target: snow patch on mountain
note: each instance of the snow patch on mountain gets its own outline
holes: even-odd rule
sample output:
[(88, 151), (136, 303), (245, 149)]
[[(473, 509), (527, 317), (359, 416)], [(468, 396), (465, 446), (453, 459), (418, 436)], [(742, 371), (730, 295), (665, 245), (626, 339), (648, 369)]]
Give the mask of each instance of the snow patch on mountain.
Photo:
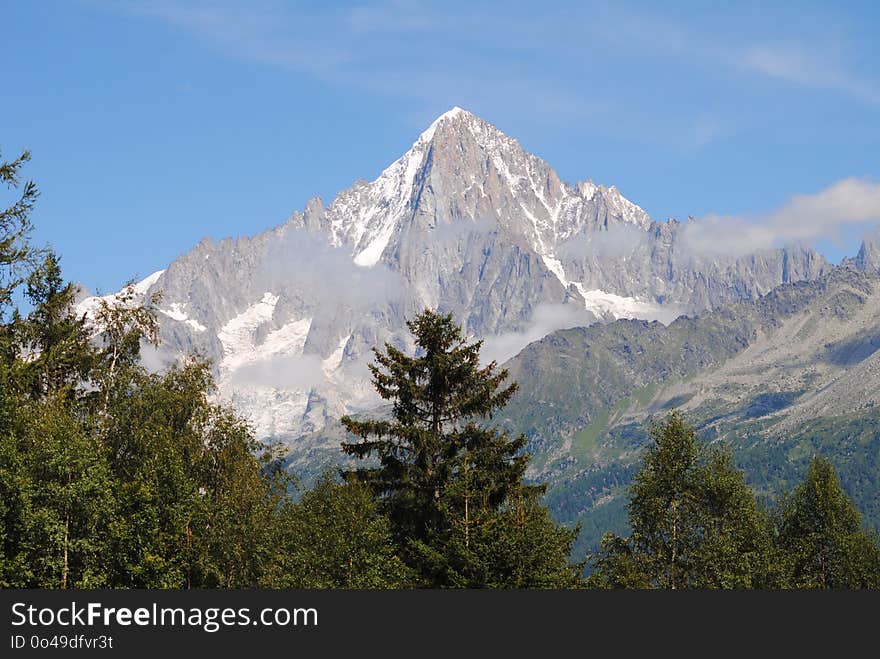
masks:
[(653, 320), (668, 316), (669, 310), (655, 303), (643, 301), (633, 297), (626, 297), (610, 293), (597, 289), (587, 290), (583, 284), (575, 282), (574, 285), (580, 293), (584, 300), (586, 309), (603, 318), (610, 317), (614, 319), (636, 319)]
[(335, 351), (328, 357), (322, 361), (321, 368), (328, 377), (341, 365), (346, 346), (352, 335), (348, 334), (341, 339)]
[(307, 407), (310, 389), (321, 380), (315, 373), (315, 358), (303, 354), (313, 318), (297, 319), (267, 333), (261, 341), (257, 336), (265, 324), (270, 322), (279, 296), (267, 292), (262, 299), (228, 322), (218, 334), (225, 352), (220, 368), (218, 387), (221, 400), (242, 411), (260, 438), (267, 438), (281, 434), (289, 434), (292, 428), (299, 427)]
[(279, 297), (271, 292), (266, 292), (260, 301), (250, 306), (245, 310), (228, 321), (218, 333), (218, 337), (223, 347), (224, 359), (220, 364), (221, 368), (233, 369), (252, 359), (252, 355), (255, 348), (255, 331), (262, 325), (271, 319)]
[(164, 269), (155, 272), (139, 282), (133, 285), (133, 289), (136, 294), (145, 295), (153, 285), (157, 283), (160, 278), (164, 274), (165, 270)]
[[(125, 289), (116, 293), (102, 296), (90, 296), (83, 299), (76, 304), (74, 308), (74, 313), (79, 317), (85, 316), (87, 320), (92, 321), (100, 308), (102, 300), (112, 306), (118, 302)], [(155, 272), (142, 280), (131, 285), (132, 292), (134, 295), (131, 304), (141, 304), (149, 291), (158, 281), (165, 271), (164, 269)]]
[(285, 436), (289, 437), (292, 430), (302, 428), (302, 420), (307, 410), (309, 399), (308, 391), (300, 389), (290, 389), (268, 386), (255, 386), (231, 388), (224, 387), (221, 380), (221, 387), (225, 393), (220, 400), (242, 412), (254, 429), (256, 436), (264, 440)]
[(221, 367), (233, 371), (243, 366), (257, 362), (268, 362), (280, 357), (293, 357), (302, 355), (311, 325), (312, 319), (307, 318), (290, 322), (279, 328), (268, 333), (263, 341), (258, 343), (253, 342), (243, 350), (242, 344), (238, 344), (236, 352), (230, 352), (221, 363)]
[(547, 267), (557, 278), (562, 284), (564, 289), (568, 287), (568, 281), (565, 275), (564, 269), (560, 260), (552, 256), (549, 256), (545, 254), (540, 254), (542, 260)]
[(159, 309), (159, 312), (178, 322), (183, 322), (199, 332), (204, 332), (207, 328), (196, 320), (189, 318), (184, 309), (187, 303), (171, 303), (168, 309)]

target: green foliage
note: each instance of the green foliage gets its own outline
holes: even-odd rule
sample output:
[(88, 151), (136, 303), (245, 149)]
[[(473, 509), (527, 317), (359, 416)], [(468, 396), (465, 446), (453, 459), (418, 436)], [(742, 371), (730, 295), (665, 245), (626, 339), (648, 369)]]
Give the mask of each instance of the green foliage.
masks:
[(351, 477), (339, 484), (331, 475), (325, 474), (311, 490), (305, 492), (300, 502), (287, 506), (279, 540), (283, 555), (268, 580), (269, 585), (288, 588), (334, 588), (357, 589), (406, 588), (412, 584), (414, 575), (397, 555), (390, 522), (379, 510), (377, 501), (368, 487)]
[(869, 588), (880, 589), (880, 548), (875, 535), (862, 529), (860, 515), (842, 488), (833, 465), (827, 459), (817, 456), (812, 459), (804, 481), (783, 501), (778, 514), (778, 541), (786, 569), (787, 586), (798, 588), (844, 588), (848, 589)]
[[(535, 499), (543, 490), (522, 484), (528, 457), (523, 436), (514, 438), (485, 422), (507, 403), (516, 390), (516, 384), (503, 385), (509, 374), (492, 363), (481, 368), (479, 358), (481, 342), (467, 343), (451, 317), (426, 310), (407, 324), (414, 336), (418, 354), (411, 357), (387, 343), (384, 352), (374, 349), (373, 383), (382, 398), (393, 402), (392, 421), (341, 419), (345, 427), (361, 441), (342, 444), (345, 452), (358, 458), (377, 457), (379, 465), (357, 469), (356, 476), (374, 490), (389, 517), (402, 555), (419, 576), (419, 584), (432, 587), (560, 585), (571, 572), (566, 563), (572, 540), (571, 533), (555, 527)], [(527, 552), (542, 552), (552, 548), (553, 556), (538, 557)], [(517, 557), (505, 553), (515, 548), (525, 553)], [(533, 576), (525, 575), (530, 566), (539, 568)]]
[(103, 436), (109, 452), (108, 460), (119, 484), (116, 496), (119, 512), (112, 524), (113, 551), (108, 567), (116, 583), (132, 587), (242, 587), (255, 585), (274, 558), (274, 526), (279, 523), (278, 512), (286, 496), (286, 482), (255, 456), (258, 448), (248, 427), (230, 412), (207, 402), (212, 383), (208, 364), (192, 360), (182, 366), (173, 366), (162, 374), (137, 373), (130, 390), (111, 400)]
[[(229, 411), (208, 403), (213, 383), (209, 365), (194, 360), (160, 374), (149, 374), (139, 365), (142, 341), (158, 342), (155, 297), (142, 305), (130, 284), (111, 301), (102, 300), (92, 321), (74, 315), (74, 287), (63, 280), (57, 257), (49, 250), (32, 250), (27, 241), (36, 187), (28, 183), (18, 203), (0, 214), (0, 472), (0, 585), (20, 587), (255, 587), (278, 559), (277, 540), (289, 483), (268, 456), (258, 458), (259, 448), (248, 426)], [(14, 162), (0, 164), (0, 180), (15, 187), (19, 181), (19, 170), (27, 155)], [(25, 316), (11, 302), (17, 288), (30, 308)]]
[(7, 419), (0, 443), (0, 518), (0, 585), (7, 587), (96, 587), (108, 585), (102, 564), (106, 554), (106, 521), (114, 512), (112, 480), (104, 456), (103, 448), (67, 411), (62, 401), (52, 399), (41, 403), (29, 402), (19, 408), (14, 419)]
[(442, 523), (443, 509), (450, 490), (466, 464), (479, 464), (483, 468), (472, 478), (479, 479), (487, 505), (497, 505), (503, 501), (511, 486), (519, 482), (525, 469), (526, 456), (518, 454), (524, 445), (524, 438), (513, 439), (498, 430), (479, 428), (473, 420), (487, 417), (505, 404), (516, 389), (515, 384), (500, 388), (508, 372), (496, 372), (495, 362), (483, 368), (479, 366), (480, 342), (467, 345), (451, 318), (426, 311), (407, 324), (416, 337), (419, 356), (410, 357), (387, 343), (385, 353), (374, 349), (376, 363), (370, 366), (374, 385), (382, 398), (393, 401), (393, 421), (357, 421), (345, 416), (342, 424), (362, 441), (342, 444), (343, 451), (359, 458), (378, 457), (381, 466), (358, 469), (357, 475), (383, 497), (383, 505), (403, 537), (419, 538)]
[(10, 362), (14, 386), (31, 399), (38, 400), (53, 395), (76, 398), (80, 384), (89, 377), (99, 357), (90, 343), (84, 319), (75, 317), (73, 310), (75, 291), (73, 285), (63, 280), (57, 255), (46, 249), (43, 261), (29, 274), (26, 281), (25, 296), (32, 306), (32, 312), (23, 319), (16, 314), (9, 326), (14, 343), (15, 355), (27, 357)]
[(126, 395), (112, 400), (103, 433), (93, 432), (88, 416), (76, 415), (65, 397), (26, 401), (4, 415), (0, 443), (0, 583), (20, 587), (241, 587), (257, 585), (277, 557), (275, 538), (288, 492), (285, 478), (256, 457), (257, 446), (247, 426), (229, 412), (206, 402), (211, 379), (206, 364), (193, 362), (159, 375), (138, 374)]
[(651, 577), (651, 566), (647, 556), (637, 550), (629, 538), (619, 536), (609, 531), (604, 534), (602, 538), (599, 551), (591, 557), (591, 566), (593, 570), (587, 580), (587, 586), (591, 588), (604, 589), (648, 589), (656, 586)]
[(632, 532), (629, 538), (605, 535), (600, 553), (593, 560), (592, 585), (608, 587), (704, 588), (751, 588), (765, 586), (771, 580), (772, 548), (768, 519), (757, 504), (741, 473), (735, 469), (729, 452), (717, 449), (708, 450), (697, 445), (695, 432), (678, 413), (672, 412), (664, 423), (653, 427), (651, 433), (653, 442), (645, 451), (642, 465), (630, 490), (629, 521)]
[(744, 437), (737, 452), (737, 462), (746, 472), (752, 485), (768, 496), (777, 497), (793, 489), (803, 480), (813, 456), (820, 455), (827, 457), (834, 466), (842, 486), (862, 515), (864, 524), (875, 531), (880, 531), (880, 460), (877, 441), (880, 431), (880, 410), (875, 409), (843, 416), (828, 417), (812, 420), (789, 432), (781, 440), (768, 442), (761, 438), (758, 442), (748, 436)]
[[(19, 198), (9, 207), (0, 211), (0, 320), (4, 319), (11, 300), (12, 293), (23, 281), (32, 259), (36, 254), (28, 242), (31, 226), (29, 215), (39, 195), (39, 191), (33, 182), (27, 181), (23, 185)], [(30, 153), (26, 149), (20, 157), (12, 161), (0, 161), (0, 184), (4, 184), (12, 190), (21, 187), (21, 170), (24, 164), (30, 160)]]
[(698, 494), (700, 502), (699, 520), (702, 536), (693, 555), (693, 586), (701, 588), (760, 588), (772, 586), (779, 579), (768, 514), (758, 504), (753, 492), (746, 484), (743, 473), (735, 467), (731, 451), (711, 448), (707, 452)]
[(497, 508), (479, 508), (471, 518), (458, 516), (450, 519), (449, 524), (426, 541), (412, 540), (409, 554), (417, 556), (417, 562), (430, 585), (454, 588), (573, 588), (582, 586), (583, 564), (573, 564), (568, 560), (579, 529), (565, 529), (552, 520), (547, 509), (539, 502), (540, 489), (523, 488)]
[(874, 534), (863, 530), (859, 513), (842, 488), (832, 463), (819, 457), (813, 458), (804, 481), (785, 497), (775, 514), (769, 516), (758, 504), (728, 450), (698, 446), (694, 430), (675, 412), (664, 423), (651, 429), (653, 444), (646, 449), (642, 469), (637, 473), (630, 491), (629, 518), (632, 533), (626, 538), (607, 533), (603, 538), (600, 551), (592, 558), (591, 586), (610, 588), (880, 588), (880, 547)]
[(289, 477), (278, 468), (278, 464), (269, 451), (256, 442), (249, 427), (232, 412), (221, 407), (211, 407), (201, 435), (205, 440), (202, 456), (197, 460), (199, 485), (198, 490), (200, 505), (192, 543), (196, 558), (192, 580), (203, 586), (233, 588), (252, 587), (261, 583), (265, 575), (279, 560), (277, 540), (278, 527), (286, 523), (281, 511), (288, 500)]

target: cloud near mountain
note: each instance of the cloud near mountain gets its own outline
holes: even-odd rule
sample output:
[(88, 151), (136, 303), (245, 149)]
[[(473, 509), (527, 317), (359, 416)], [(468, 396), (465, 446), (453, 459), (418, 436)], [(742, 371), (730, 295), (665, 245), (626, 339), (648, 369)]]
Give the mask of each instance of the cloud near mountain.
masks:
[(752, 217), (710, 215), (695, 222), (686, 223), (682, 236), (684, 245), (699, 254), (735, 256), (795, 243), (807, 243), (821, 239), (835, 239), (845, 227), (869, 225), (880, 222), (880, 184), (848, 177), (816, 193), (795, 196), (776, 211)]

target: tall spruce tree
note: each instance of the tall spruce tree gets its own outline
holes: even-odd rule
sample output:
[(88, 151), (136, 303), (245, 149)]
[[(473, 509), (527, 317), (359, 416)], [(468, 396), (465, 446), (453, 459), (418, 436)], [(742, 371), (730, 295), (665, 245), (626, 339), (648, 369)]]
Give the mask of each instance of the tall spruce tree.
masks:
[(400, 534), (405, 537), (422, 539), (442, 524), (446, 506), (457, 482), (466, 478), (475, 495), (463, 501), (469, 507), (475, 504), (497, 507), (522, 480), (528, 457), (521, 452), (526, 442), (523, 436), (513, 438), (495, 428), (481, 426), (476, 422), (488, 418), (507, 403), (518, 386), (514, 383), (502, 386), (508, 375), (506, 370), (499, 371), (494, 362), (482, 367), (478, 358), (482, 342), (467, 343), (452, 317), (427, 310), (406, 324), (415, 336), (417, 354), (412, 358), (386, 342), (384, 353), (374, 348), (375, 363), (370, 365), (374, 385), (382, 399), (393, 401), (392, 420), (357, 420), (346, 416), (341, 420), (347, 430), (358, 437), (361, 441), (341, 444), (344, 451), (359, 458), (377, 457), (380, 465), (357, 469), (357, 475), (374, 488)]
[(825, 458), (816, 455), (811, 461), (805, 479), (781, 504), (778, 517), (778, 534), (779, 553), (786, 567), (786, 586), (795, 588), (880, 589), (880, 550), (876, 535), (862, 529), (861, 516), (841, 486), (834, 466)]
[[(343, 443), (343, 451), (360, 459), (374, 458), (379, 464), (358, 468), (355, 476), (372, 487), (389, 517), (404, 558), (421, 575), (421, 584), (438, 587), (507, 585), (517, 586), (570, 584), (572, 569), (567, 562), (571, 530), (555, 536), (557, 529), (549, 518), (542, 520), (537, 498), (544, 488), (523, 484), (528, 455), (523, 452), (525, 437), (513, 437), (487, 422), (516, 392), (516, 383), (505, 385), (508, 374), (494, 363), (480, 366), (481, 341), (468, 343), (451, 316), (426, 310), (407, 323), (415, 338), (416, 354), (411, 357), (387, 343), (384, 352), (375, 348), (375, 363), (370, 366), (374, 385), (382, 398), (393, 402), (391, 420), (358, 420), (345, 416), (341, 422), (360, 441)], [(547, 560), (554, 568), (566, 577), (553, 581), (543, 575), (531, 581), (510, 575), (552, 545), (555, 555)], [(504, 540), (509, 548), (516, 546), (510, 537), (519, 533), (521, 560), (488, 561)], [(531, 525), (523, 524), (525, 507), (521, 507), (519, 516), (510, 513), (510, 506), (529, 500)], [(493, 547), (488, 547), (491, 525), (498, 527)], [(499, 529), (509, 521), (508, 527), (509, 535)], [(489, 571), (478, 565), (492, 565)]]

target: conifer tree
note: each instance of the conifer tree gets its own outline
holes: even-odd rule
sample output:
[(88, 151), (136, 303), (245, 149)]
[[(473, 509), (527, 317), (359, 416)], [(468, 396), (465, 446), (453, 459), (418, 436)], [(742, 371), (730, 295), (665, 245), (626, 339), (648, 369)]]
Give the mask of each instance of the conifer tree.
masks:
[(90, 378), (98, 357), (97, 350), (90, 344), (90, 333), (83, 318), (78, 318), (74, 312), (75, 287), (63, 279), (57, 256), (50, 250), (46, 250), (42, 261), (26, 278), (25, 296), (32, 306), (32, 310), (26, 318), (15, 317), (11, 325), (16, 334), (18, 351), (28, 358), (18, 362), (19, 386), (25, 394), (34, 399), (55, 395), (78, 398), (77, 391), (81, 384)]
[(9, 207), (0, 211), (0, 321), (10, 305), (12, 292), (26, 279), (27, 268), (32, 262), (32, 257), (36, 255), (28, 240), (31, 229), (29, 215), (39, 195), (36, 185), (31, 180), (21, 184), (21, 169), (30, 159), (30, 152), (25, 150), (20, 157), (12, 161), (0, 161), (0, 183), (11, 189), (16, 189), (22, 186), (22, 191), (18, 199)]
[[(481, 367), (479, 354), (482, 342), (468, 343), (451, 316), (426, 310), (407, 323), (415, 338), (416, 356), (409, 356), (388, 343), (384, 351), (374, 350), (375, 363), (370, 366), (374, 385), (382, 398), (393, 402), (391, 420), (356, 420), (346, 416), (341, 421), (360, 441), (343, 443), (343, 451), (359, 458), (375, 458), (379, 465), (360, 468), (354, 473), (379, 496), (383, 511), (389, 515), (404, 558), (421, 576), (422, 584), (439, 587), (506, 585), (511, 587), (551, 583), (557, 587), (572, 575), (566, 560), (573, 540), (570, 531), (557, 529), (536, 501), (543, 488), (522, 482), (528, 458), (524, 451), (525, 437), (514, 437), (486, 423), (516, 392), (516, 383), (505, 385), (507, 370), (499, 370), (494, 362)], [(544, 573), (530, 582), (523, 575), (535, 554), (553, 548)], [(507, 556), (509, 569), (497, 560), (488, 571), (477, 565), (492, 563), (491, 556), (500, 557), (501, 544), (515, 537), (521, 557)], [(566, 578), (553, 581), (546, 575), (555, 570)], [(519, 505), (519, 517), (509, 512)], [(490, 529), (498, 531), (492, 539)], [(528, 519), (529, 524), (515, 522)]]
[(384, 352), (374, 348), (375, 363), (370, 365), (374, 385), (382, 398), (393, 402), (392, 420), (356, 420), (346, 416), (342, 420), (344, 426), (361, 441), (342, 444), (343, 451), (358, 458), (377, 457), (380, 466), (359, 468), (356, 473), (379, 494), (397, 529), (409, 538), (423, 538), (442, 523), (444, 505), (448, 502), (453, 484), (464, 476), (465, 464), (471, 471), (467, 477), (474, 492), (479, 493), (479, 503), (492, 507), (498, 506), (521, 481), (528, 457), (521, 452), (525, 442), (524, 437), (513, 438), (494, 428), (481, 427), (477, 424), (505, 405), (516, 390), (516, 384), (502, 386), (508, 375), (506, 370), (499, 371), (494, 362), (482, 367), (479, 361), (480, 341), (468, 344), (451, 317), (426, 310), (407, 324), (415, 337), (418, 354), (412, 358), (388, 343)]

